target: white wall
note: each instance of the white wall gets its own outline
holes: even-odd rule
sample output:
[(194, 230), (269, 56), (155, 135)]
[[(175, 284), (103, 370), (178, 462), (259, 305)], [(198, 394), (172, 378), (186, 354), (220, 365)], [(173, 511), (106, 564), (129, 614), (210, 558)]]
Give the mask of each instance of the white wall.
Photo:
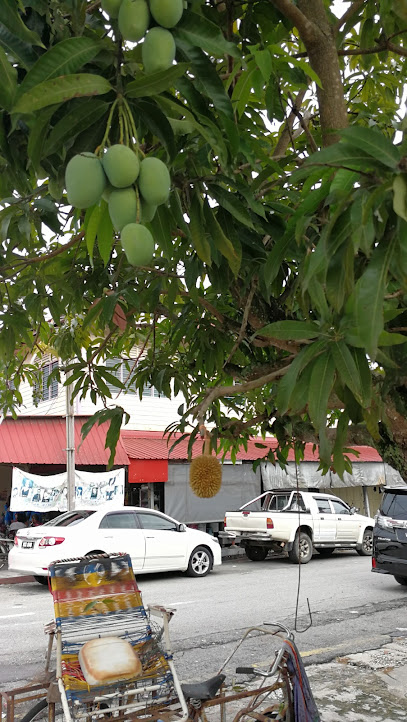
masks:
[[(153, 396), (140, 399), (138, 394), (114, 394), (110, 405), (121, 405), (130, 415), (130, 420), (125, 429), (131, 429), (157, 431), (164, 430), (168, 424), (178, 420), (177, 410), (184, 401), (182, 394), (170, 399)], [(39, 402), (38, 406), (34, 406), (32, 387), (25, 381), (20, 388), (23, 398), (23, 403), (18, 410), (18, 415), (25, 416), (41, 415), (64, 416), (66, 412), (66, 389), (61, 383), (58, 387), (58, 396), (53, 399)], [(102, 403), (94, 405), (89, 398), (80, 401), (77, 396), (74, 403), (75, 415), (91, 415), (103, 407)]]

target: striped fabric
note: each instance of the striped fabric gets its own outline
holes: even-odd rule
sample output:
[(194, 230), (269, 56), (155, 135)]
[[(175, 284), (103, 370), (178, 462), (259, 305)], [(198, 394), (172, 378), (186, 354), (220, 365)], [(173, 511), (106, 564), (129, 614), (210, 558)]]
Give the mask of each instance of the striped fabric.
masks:
[[(106, 694), (110, 702), (117, 698), (117, 704), (123, 705), (123, 700), (130, 700), (132, 709), (138, 701), (143, 707), (154, 708), (160, 712), (173, 702), (175, 697), (173, 675), (168, 662), (171, 658), (160, 646), (160, 632), (152, 627), (145, 609), (134, 575), (129, 555), (103, 555), (55, 562), (50, 565), (50, 586), (53, 597), (57, 633), (61, 639), (61, 665), (63, 686), (73, 719), (90, 717), (89, 706), (94, 698)], [(143, 670), (142, 675), (134, 679), (99, 687), (89, 687), (83, 676), (78, 657), (79, 651), (86, 641), (99, 637), (119, 637), (131, 643), (141, 662)]]

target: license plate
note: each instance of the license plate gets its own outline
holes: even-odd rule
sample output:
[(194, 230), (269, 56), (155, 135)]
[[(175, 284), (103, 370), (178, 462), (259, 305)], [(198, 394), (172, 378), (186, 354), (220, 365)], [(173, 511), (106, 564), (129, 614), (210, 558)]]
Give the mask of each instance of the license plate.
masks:
[(34, 546), (34, 541), (23, 541), (22, 544), (22, 548), (33, 548)]

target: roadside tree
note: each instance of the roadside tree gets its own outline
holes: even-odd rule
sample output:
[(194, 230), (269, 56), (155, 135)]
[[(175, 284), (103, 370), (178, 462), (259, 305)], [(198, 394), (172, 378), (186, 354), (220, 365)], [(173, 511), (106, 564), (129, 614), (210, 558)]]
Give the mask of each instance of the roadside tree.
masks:
[(75, 392), (106, 400), (106, 408), (91, 421), (111, 420), (108, 444), (113, 447), (125, 414), (119, 402), (112, 402), (107, 382), (124, 387), (103, 364), (104, 355), (127, 358), (136, 344), (147, 353), (130, 367), (126, 383), (141, 390), (147, 380), (165, 394), (182, 391), (186, 400), (177, 428), (212, 426), (212, 444), (219, 449), (235, 448), (253, 434), (275, 433), (280, 447), (273, 459), (283, 464), (293, 444), (300, 459), (305, 440), (319, 443), (321, 464), (342, 474), (349, 466), (345, 448), (352, 443), (371, 443), (407, 480), (407, 166), (403, 99), (407, 50), (407, 0), (354, 0), (345, 4), (324, 0), (193, 0), (187, 3), (148, 3), (143, 0), (20, 0), (2, 0), (0, 11), (0, 203), (1, 262), (0, 403), (3, 413), (13, 412), (20, 400), (21, 379), (38, 380), (38, 368), (28, 362), (33, 350), (53, 349), (71, 371)]

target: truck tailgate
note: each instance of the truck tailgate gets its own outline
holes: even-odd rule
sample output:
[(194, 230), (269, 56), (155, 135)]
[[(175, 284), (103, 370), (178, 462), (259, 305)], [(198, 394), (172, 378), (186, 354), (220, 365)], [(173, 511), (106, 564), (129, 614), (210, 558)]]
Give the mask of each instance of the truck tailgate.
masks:
[(227, 512), (225, 518), (226, 520), (225, 531), (259, 532), (263, 531), (267, 533), (267, 513), (263, 512)]

